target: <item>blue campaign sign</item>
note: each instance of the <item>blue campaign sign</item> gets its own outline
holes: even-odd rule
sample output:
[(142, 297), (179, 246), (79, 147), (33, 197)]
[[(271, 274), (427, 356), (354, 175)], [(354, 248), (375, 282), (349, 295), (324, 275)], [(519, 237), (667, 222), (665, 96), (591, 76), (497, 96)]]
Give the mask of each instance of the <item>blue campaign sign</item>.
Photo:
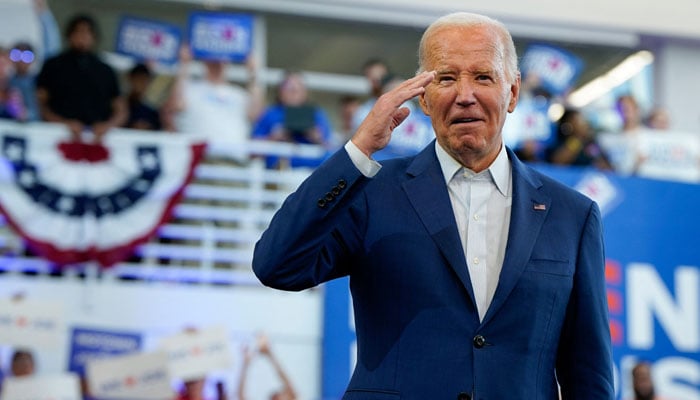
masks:
[(140, 350), (142, 342), (142, 335), (137, 333), (81, 328), (73, 328), (71, 336), (70, 349), (69, 371), (74, 372), (82, 376), (84, 375), (86, 365), (89, 360), (106, 356), (132, 353)]
[(522, 74), (526, 77), (529, 75), (535, 75), (539, 78), (541, 86), (553, 95), (559, 95), (564, 93), (574, 85), (583, 68), (583, 63), (581, 59), (569, 52), (561, 48), (555, 46), (544, 44), (531, 44), (526, 49), (522, 57), (520, 67)]
[(158, 61), (166, 63), (173, 63), (177, 61), (179, 48), (181, 43), (181, 35), (180, 28), (174, 25), (152, 20), (130, 17), (122, 17), (120, 21), (116, 37), (117, 42), (115, 47), (117, 52), (133, 57), (140, 61)]
[[(651, 362), (657, 395), (674, 400), (700, 400), (700, 245), (698, 241), (700, 228), (700, 185), (619, 176), (590, 169), (568, 168), (541, 165), (537, 169), (593, 198), (600, 206), (603, 218), (606, 259), (606, 281), (614, 359), (617, 399), (631, 399), (631, 369), (638, 360)], [(351, 375), (355, 344), (347, 278), (325, 284), (323, 398), (340, 398)]]
[(194, 58), (204, 60), (224, 60), (236, 62), (244, 62), (248, 56), (252, 48), (253, 28), (254, 20), (252, 15), (244, 14), (227, 14), (208, 12), (196, 12), (189, 15), (188, 37), (191, 50)]

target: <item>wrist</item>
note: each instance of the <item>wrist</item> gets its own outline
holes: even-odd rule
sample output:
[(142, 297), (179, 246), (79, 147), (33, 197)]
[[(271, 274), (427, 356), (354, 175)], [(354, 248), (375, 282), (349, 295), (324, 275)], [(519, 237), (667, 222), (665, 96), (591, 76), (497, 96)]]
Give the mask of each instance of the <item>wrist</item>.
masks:
[(371, 159), (371, 155), (375, 152), (374, 151), (368, 150), (368, 148), (361, 143), (361, 139), (360, 141), (356, 136), (353, 136), (350, 140), (355, 147), (366, 156)]

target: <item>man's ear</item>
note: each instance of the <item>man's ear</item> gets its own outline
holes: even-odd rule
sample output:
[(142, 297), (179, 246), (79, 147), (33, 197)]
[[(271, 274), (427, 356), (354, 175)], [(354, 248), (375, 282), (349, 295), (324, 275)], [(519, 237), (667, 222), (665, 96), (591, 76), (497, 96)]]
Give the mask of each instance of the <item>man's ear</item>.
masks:
[(420, 107), (425, 115), (430, 116), (429, 112), (428, 111), (428, 107), (427, 102), (425, 98), (425, 93), (421, 93), (418, 98)]
[(511, 113), (513, 112), (516, 106), (518, 101), (521, 83), (521, 76), (519, 71), (514, 83), (511, 84), (510, 92), (511, 96), (510, 101), (508, 107), (508, 112)]

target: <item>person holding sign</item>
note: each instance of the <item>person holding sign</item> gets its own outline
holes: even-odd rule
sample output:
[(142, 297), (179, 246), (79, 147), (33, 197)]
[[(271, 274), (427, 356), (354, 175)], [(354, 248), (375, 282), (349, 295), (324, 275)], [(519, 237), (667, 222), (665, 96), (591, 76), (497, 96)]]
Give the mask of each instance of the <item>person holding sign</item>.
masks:
[(30, 376), (34, 374), (35, 370), (35, 362), (33, 354), (30, 350), (26, 349), (16, 349), (13, 353), (11, 360), (11, 370), (12, 376), (18, 377), (25, 376)]
[[(203, 59), (204, 73), (203, 79), (196, 79), (191, 75), (190, 66), (193, 60), (192, 52), (188, 46), (183, 45), (179, 54), (179, 68), (169, 95), (163, 106), (163, 115), (166, 128), (179, 132), (204, 134), (212, 146), (219, 142), (234, 145), (233, 152), (230, 156), (234, 161), (243, 163), (247, 161), (248, 155), (243, 146), (250, 138), (251, 125), (261, 112), (263, 107), (263, 91), (256, 81), (254, 58), (249, 56), (246, 65), (250, 79), (246, 88), (230, 83), (226, 75), (227, 60), (221, 59)], [(234, 147), (241, 144), (240, 148)]]
[[(270, 395), (270, 400), (297, 400), (297, 395), (289, 378), (274, 354), (271, 349), (268, 337), (262, 333), (257, 339), (257, 351), (270, 362), (282, 384), (282, 388), (274, 392)], [(244, 350), (243, 361), (239, 382), (238, 393), (238, 400), (248, 400), (245, 387), (249, 368), (255, 353), (246, 347)]]

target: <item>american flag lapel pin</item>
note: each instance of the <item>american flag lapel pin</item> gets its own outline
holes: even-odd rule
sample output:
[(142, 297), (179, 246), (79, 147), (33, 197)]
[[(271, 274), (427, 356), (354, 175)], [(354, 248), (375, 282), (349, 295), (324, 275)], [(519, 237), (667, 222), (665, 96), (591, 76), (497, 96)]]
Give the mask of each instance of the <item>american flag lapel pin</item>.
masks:
[(544, 204), (538, 203), (534, 203), (533, 205), (533, 209), (537, 211), (545, 211), (546, 209), (546, 205)]

